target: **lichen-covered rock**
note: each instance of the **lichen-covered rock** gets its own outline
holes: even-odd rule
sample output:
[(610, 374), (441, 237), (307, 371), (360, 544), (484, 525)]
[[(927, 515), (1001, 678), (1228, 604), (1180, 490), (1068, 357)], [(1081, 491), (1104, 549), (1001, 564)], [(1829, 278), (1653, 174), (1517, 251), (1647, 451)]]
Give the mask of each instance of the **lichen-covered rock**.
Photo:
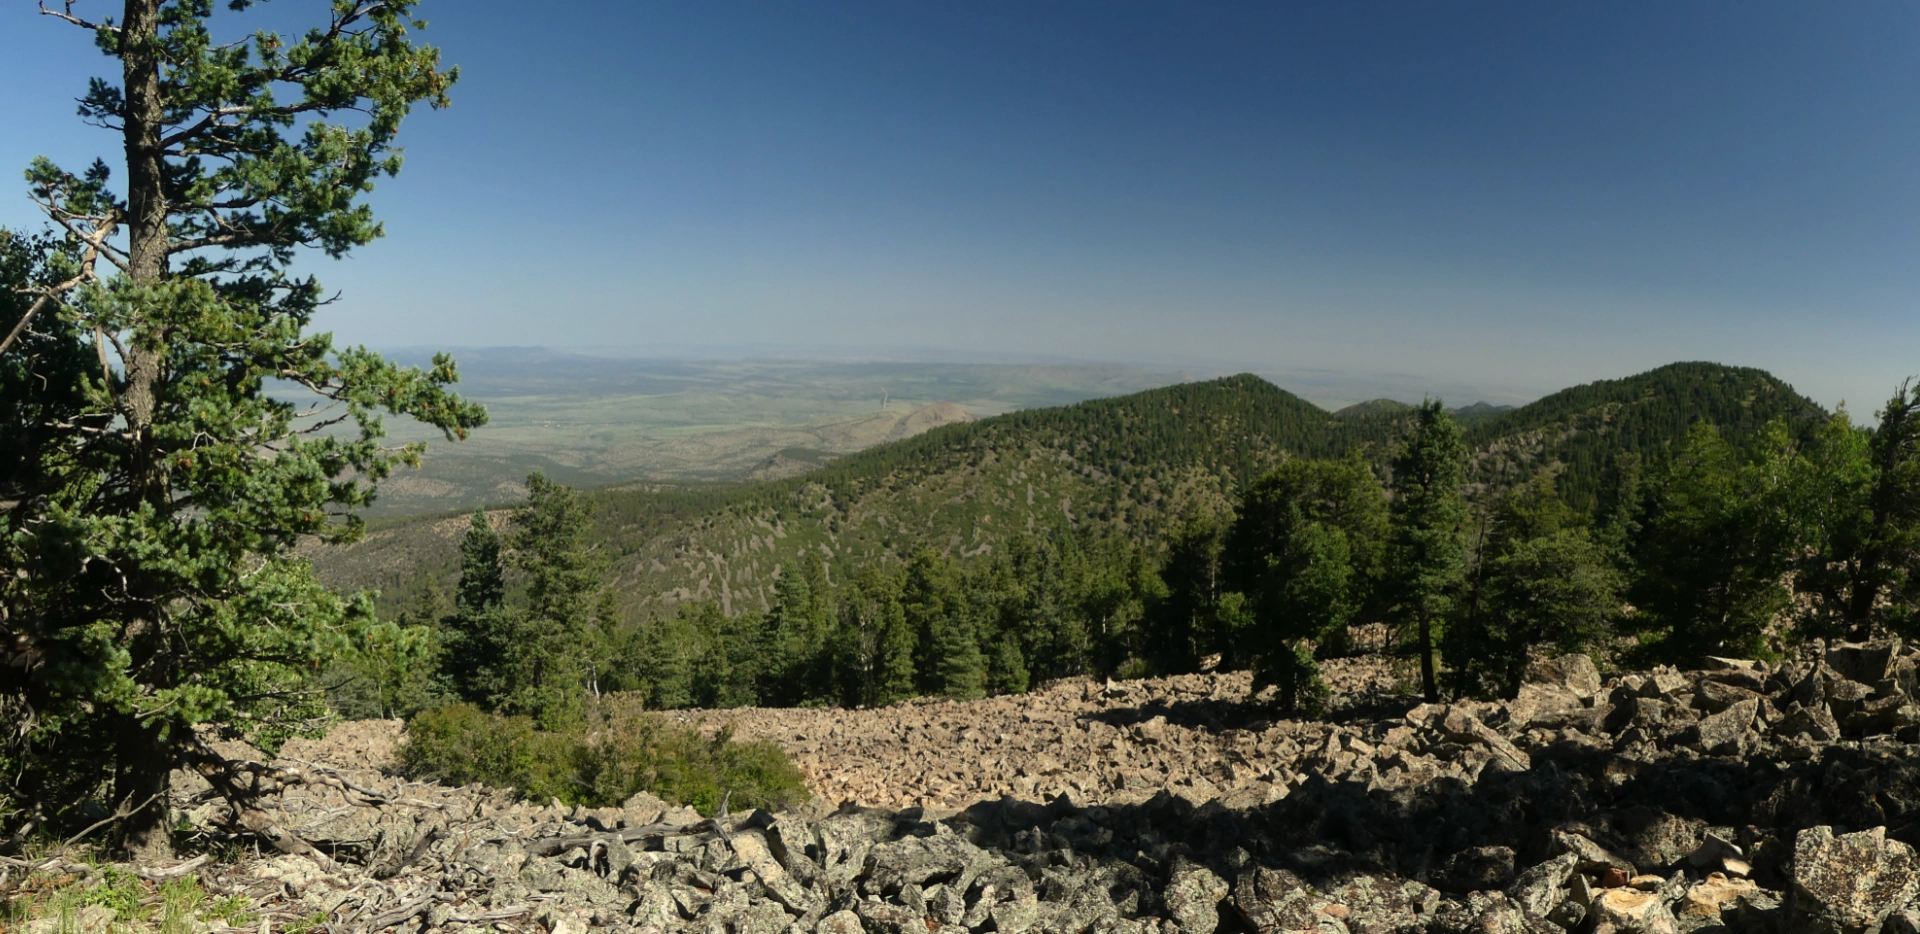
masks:
[(1348, 930), (1342, 918), (1346, 913), (1343, 905), (1334, 910), (1336, 903), (1318, 893), (1297, 876), (1286, 870), (1261, 866), (1243, 872), (1233, 885), (1231, 904), (1237, 909), (1242, 919), (1258, 934), (1307, 931), (1323, 934), (1347, 934)]
[(1589, 656), (1582, 654), (1572, 654), (1548, 660), (1539, 661), (1529, 666), (1526, 677), (1528, 683), (1556, 686), (1567, 690), (1584, 700), (1591, 700), (1599, 693), (1604, 683), (1597, 668)]
[(1595, 923), (1594, 934), (1677, 934), (1677, 923), (1659, 893), (1629, 888), (1611, 888), (1600, 892), (1593, 902), (1592, 913)]
[(1723, 755), (1739, 754), (1749, 744), (1750, 731), (1761, 702), (1757, 697), (1735, 701), (1725, 709), (1701, 720), (1696, 726), (1695, 747), (1708, 754)]
[(1568, 882), (1581, 863), (1581, 857), (1573, 853), (1564, 853), (1545, 862), (1530, 868), (1516, 879), (1507, 890), (1508, 897), (1531, 914), (1544, 916), (1566, 898)]
[(1795, 843), (1790, 915), (1796, 931), (1824, 934), (1856, 934), (1880, 925), (1890, 913), (1909, 904), (1920, 891), (1920, 869), (1913, 850), (1902, 842), (1887, 839), (1885, 827), (1836, 836), (1830, 826), (1817, 826), (1801, 831)]
[(1219, 922), (1219, 905), (1227, 896), (1230, 890), (1228, 883), (1207, 867), (1182, 860), (1174, 866), (1162, 895), (1167, 910), (1184, 934), (1212, 934)]

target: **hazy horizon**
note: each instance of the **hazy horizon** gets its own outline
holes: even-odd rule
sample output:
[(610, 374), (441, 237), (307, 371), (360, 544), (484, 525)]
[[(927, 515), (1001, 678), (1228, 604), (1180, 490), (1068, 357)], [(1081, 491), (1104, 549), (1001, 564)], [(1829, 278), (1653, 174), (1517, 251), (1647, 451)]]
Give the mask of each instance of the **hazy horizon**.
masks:
[[(493, 361), (510, 356), (523, 363), (533, 355), (576, 356), (652, 363), (797, 362), (859, 365), (921, 363), (1023, 366), (1122, 367), (1145, 373), (1162, 373), (1172, 382), (1203, 380), (1250, 372), (1329, 411), (1357, 403), (1385, 398), (1410, 403), (1438, 397), (1451, 409), (1481, 403), (1519, 407), (1556, 392), (1592, 381), (1627, 378), (1656, 367), (1619, 372), (1543, 387), (1511, 387), (1434, 379), (1416, 374), (1305, 368), (1278, 368), (1255, 361), (1177, 357), (1089, 358), (1055, 354), (942, 350), (911, 347), (825, 347), (748, 345), (666, 346), (422, 345), (377, 346), (381, 352), (405, 362), (423, 365), (434, 352), (450, 351), (458, 362)], [(1880, 403), (1847, 401), (1855, 420), (1870, 419)], [(1812, 398), (1784, 373), (1768, 372)], [(471, 391), (479, 385), (469, 378), (461, 387)], [(1708, 361), (1733, 366), (1749, 366), (1739, 361)], [(1675, 359), (1656, 366), (1691, 361)], [(1814, 398), (1831, 409), (1833, 404)], [(472, 366), (462, 370), (471, 377)]]
[[(406, 169), (367, 199), (389, 234), (341, 263), (314, 256), (301, 265), (344, 296), (316, 321), (345, 342), (384, 346), (618, 345), (712, 353), (742, 343), (803, 353), (897, 347), (1304, 374), (1341, 398), (1368, 392), (1510, 401), (1688, 359), (1764, 368), (1823, 404), (1868, 412), (1919, 366), (1920, 192), (1909, 154), (1920, 149), (1920, 7), (1886, 1), (1822, 7), (1782, 4), (1221, 5), (1201, 8), (1099, 3), (952, 7), (744, 2), (689, 5), (426, 3), (424, 37), (464, 70), (448, 112), (419, 111), (405, 123)], [(0, 166), (17, 171), (41, 153), (73, 168), (118, 150), (112, 135), (82, 124), (71, 102), (106, 63), (85, 35), (18, 5), (0, 13), (0, 52), (37, 78), (0, 88)], [(214, 31), (305, 22), (310, 10), (282, 4), (212, 17)], [(0, 201), (0, 226), (39, 227), (22, 187)]]

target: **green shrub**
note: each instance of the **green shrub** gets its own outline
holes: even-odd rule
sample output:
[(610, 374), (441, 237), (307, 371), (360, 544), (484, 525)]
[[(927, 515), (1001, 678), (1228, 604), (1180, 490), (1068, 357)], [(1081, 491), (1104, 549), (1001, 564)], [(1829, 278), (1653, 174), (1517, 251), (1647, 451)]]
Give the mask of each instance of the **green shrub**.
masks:
[(809, 796), (799, 772), (779, 747), (767, 741), (736, 742), (728, 729), (709, 739), (696, 729), (666, 722), (631, 700), (613, 699), (594, 704), (585, 727), (564, 733), (540, 732), (529, 718), (490, 714), (463, 703), (423, 711), (410, 720), (407, 739), (400, 751), (401, 769), (410, 777), (460, 785), (472, 782), (517, 789), (528, 800), (613, 807), (641, 790), (711, 815), (725, 798), (734, 810), (758, 807), (776, 810), (804, 801)]
[(409, 720), (407, 738), (399, 751), (400, 767), (408, 776), (453, 785), (476, 783), (517, 789), (531, 801), (555, 797), (573, 804), (579, 796), (569, 777), (576, 771), (577, 740), (566, 735), (538, 731), (531, 717), (490, 714), (470, 704), (460, 703), (424, 710)]

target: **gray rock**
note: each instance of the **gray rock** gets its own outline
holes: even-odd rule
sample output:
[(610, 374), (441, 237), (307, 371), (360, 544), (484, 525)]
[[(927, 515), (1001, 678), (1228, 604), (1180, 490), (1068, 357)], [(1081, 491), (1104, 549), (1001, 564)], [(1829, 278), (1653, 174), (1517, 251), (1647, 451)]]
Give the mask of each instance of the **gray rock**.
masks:
[(1750, 745), (1749, 734), (1760, 703), (1758, 697), (1735, 701), (1724, 710), (1703, 719), (1695, 726), (1697, 738), (1694, 743), (1701, 751), (1711, 754), (1737, 754)]
[(1659, 892), (1651, 892), (1630, 888), (1609, 888), (1597, 894), (1590, 909), (1595, 934), (1677, 934), (1677, 922), (1667, 904)]
[(866, 930), (875, 934), (924, 934), (928, 929), (924, 915), (908, 907), (879, 901), (860, 901), (855, 907), (855, 911)]
[(1545, 916), (1568, 897), (1566, 885), (1581, 864), (1581, 856), (1569, 852), (1554, 857), (1546, 862), (1527, 869), (1507, 888), (1507, 894), (1514, 903), (1532, 915)]
[(1451, 855), (1443, 862), (1437, 877), (1438, 883), (1450, 891), (1462, 893), (1479, 890), (1504, 889), (1514, 881), (1516, 874), (1515, 852), (1509, 847), (1503, 846), (1471, 847)]
[(1577, 832), (1555, 830), (1550, 833), (1551, 844), (1550, 849), (1554, 856), (1570, 853), (1579, 858), (1578, 869), (1583, 872), (1596, 872), (1609, 868), (1618, 868), (1630, 876), (1636, 874), (1636, 869), (1631, 862), (1614, 854), (1585, 835)]
[(1504, 770), (1512, 772), (1525, 772), (1531, 768), (1531, 758), (1498, 733), (1483, 723), (1476, 717), (1460, 709), (1456, 704), (1440, 721), (1439, 725), (1441, 730), (1457, 741), (1476, 744), (1492, 753), (1494, 762)]
[(794, 914), (805, 914), (817, 908), (817, 900), (811, 891), (786, 870), (774, 857), (763, 834), (758, 831), (749, 830), (736, 832), (732, 836), (732, 846), (740, 861), (751, 870), (772, 898)]
[(1563, 688), (1584, 699), (1591, 699), (1599, 693), (1603, 683), (1596, 667), (1589, 656), (1582, 654), (1573, 654), (1538, 662), (1530, 666), (1526, 674), (1526, 681), (1534, 684), (1551, 685)]
[(1801, 831), (1796, 839), (1793, 866), (1793, 885), (1788, 913), (1794, 930), (1827, 934), (1857, 934), (1879, 925), (1895, 910), (1907, 906), (1920, 891), (1920, 870), (1913, 850), (1902, 842), (1886, 839), (1886, 827), (1836, 836), (1831, 827), (1818, 826)]
[(1806, 737), (1818, 742), (1832, 742), (1840, 739), (1841, 731), (1837, 720), (1823, 702), (1809, 707), (1803, 707), (1789, 712), (1776, 729), (1777, 734), (1784, 737)]
[(1184, 934), (1212, 934), (1219, 922), (1219, 906), (1230, 891), (1230, 886), (1216, 874), (1206, 867), (1181, 860), (1175, 865), (1162, 896), (1168, 912)]
[(819, 934), (866, 934), (866, 930), (859, 915), (854, 911), (849, 909), (839, 911), (821, 918), (814, 930)]
[(1702, 680), (1698, 685), (1694, 699), (1696, 706), (1714, 712), (1724, 711), (1736, 703), (1749, 700), (1757, 702), (1761, 699), (1760, 693), (1745, 687), (1737, 686), (1716, 680)]
[(1039, 902), (1031, 889), (1015, 892), (1013, 898), (994, 904), (989, 914), (996, 931), (1006, 934), (1019, 934), (1032, 928), (1039, 920)]
[(1662, 870), (1680, 863), (1700, 845), (1706, 826), (1703, 821), (1681, 817), (1657, 807), (1636, 805), (1609, 816), (1607, 823), (1612, 835), (1625, 845), (1619, 853), (1644, 872)]
[(1883, 643), (1835, 643), (1828, 648), (1824, 656), (1825, 664), (1845, 679), (1864, 684), (1872, 684), (1885, 678), (1893, 661), (1899, 654), (1900, 645), (1897, 640)]
[(1345, 910), (1328, 911), (1335, 903), (1316, 893), (1292, 872), (1262, 866), (1242, 872), (1233, 886), (1231, 903), (1256, 934), (1305, 931), (1327, 934), (1346, 934), (1348, 929), (1339, 916)]
[(1535, 727), (1555, 728), (1589, 712), (1585, 699), (1571, 690), (1559, 685), (1523, 683), (1515, 699), (1507, 703), (1510, 735)]

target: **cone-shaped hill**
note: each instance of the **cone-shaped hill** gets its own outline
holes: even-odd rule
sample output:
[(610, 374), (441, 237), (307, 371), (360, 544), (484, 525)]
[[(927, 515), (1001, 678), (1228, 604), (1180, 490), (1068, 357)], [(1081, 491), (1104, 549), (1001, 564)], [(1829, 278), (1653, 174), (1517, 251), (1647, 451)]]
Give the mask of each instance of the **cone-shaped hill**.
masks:
[[(811, 472), (782, 480), (694, 490), (609, 489), (595, 492), (597, 532), (622, 599), (635, 608), (711, 597), (731, 611), (763, 609), (779, 569), (807, 550), (821, 555), (832, 574), (849, 574), (865, 563), (899, 561), (923, 544), (967, 558), (988, 552), (1015, 536), (1069, 525), (1149, 540), (1193, 510), (1224, 508), (1244, 484), (1289, 457), (1339, 456), (1356, 449), (1383, 463), (1412, 410), (1381, 405), (1336, 416), (1256, 376), (1244, 374), (1067, 406), (1027, 410), (938, 428), (844, 457)], [(1499, 484), (1517, 481), (1556, 461), (1565, 464), (1560, 482), (1573, 501), (1589, 506), (1622, 454), (1653, 455), (1702, 419), (1747, 435), (1772, 418), (1786, 418), (1800, 430), (1825, 416), (1819, 407), (1761, 370), (1683, 362), (1636, 376), (1576, 386), (1470, 427), (1477, 482)], [(357, 545), (316, 555), (324, 576), (339, 586), (380, 588), (390, 602), (434, 577), (450, 578), (464, 518), (442, 516), (383, 525)]]

